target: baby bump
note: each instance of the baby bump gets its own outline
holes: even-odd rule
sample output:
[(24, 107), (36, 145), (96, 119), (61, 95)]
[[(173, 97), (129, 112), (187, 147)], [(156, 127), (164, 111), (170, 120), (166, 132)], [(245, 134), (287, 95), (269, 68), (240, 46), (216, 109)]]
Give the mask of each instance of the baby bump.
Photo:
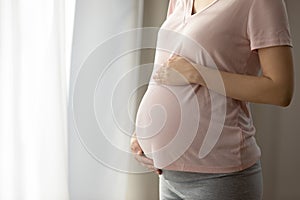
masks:
[(150, 157), (156, 156), (161, 157), (170, 157), (170, 153), (172, 152), (173, 158), (180, 156), (176, 154), (182, 154), (182, 151), (186, 150), (191, 143), (197, 132), (200, 117), (199, 112), (197, 99), (195, 95), (191, 98), (190, 92), (194, 90), (189, 86), (168, 87), (160, 85), (150, 85), (142, 100), (137, 113), (136, 124), (136, 133), (140, 144), (145, 154), (151, 155)]

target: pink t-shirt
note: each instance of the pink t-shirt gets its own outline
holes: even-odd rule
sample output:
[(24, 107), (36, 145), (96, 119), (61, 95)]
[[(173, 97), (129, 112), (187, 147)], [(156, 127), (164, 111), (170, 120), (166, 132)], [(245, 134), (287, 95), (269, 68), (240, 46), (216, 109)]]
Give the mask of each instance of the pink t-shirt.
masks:
[[(256, 49), (273, 46), (284, 45), (292, 46), (286, 10), (283, 0), (216, 0), (192, 16), (193, 0), (170, 0), (167, 17), (158, 34), (157, 45), (153, 71), (149, 86), (142, 100), (137, 113), (136, 126), (136, 133), (141, 146), (147, 156), (153, 158), (155, 167), (172, 170), (212, 173), (222, 173), (242, 170), (254, 164), (260, 158), (261, 153), (254, 137), (256, 131), (252, 119), (249, 102), (240, 101), (220, 94), (210, 90), (206, 87), (195, 84), (177, 86), (159, 85), (152, 78), (162, 63), (166, 62), (168, 58), (174, 54), (180, 55), (197, 64), (233, 73), (252, 75), (258, 76), (260, 69), (259, 58)], [(219, 80), (206, 80), (208, 84), (224, 84), (219, 76)]]

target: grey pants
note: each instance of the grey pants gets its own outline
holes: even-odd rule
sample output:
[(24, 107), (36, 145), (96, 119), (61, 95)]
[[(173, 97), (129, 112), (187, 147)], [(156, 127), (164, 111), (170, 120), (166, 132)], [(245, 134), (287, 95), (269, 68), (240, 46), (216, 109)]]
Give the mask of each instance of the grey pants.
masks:
[(160, 176), (160, 200), (262, 200), (263, 185), (261, 164), (259, 160), (256, 164), (244, 170), (231, 173), (202, 173), (186, 172), (163, 170), (163, 172)]

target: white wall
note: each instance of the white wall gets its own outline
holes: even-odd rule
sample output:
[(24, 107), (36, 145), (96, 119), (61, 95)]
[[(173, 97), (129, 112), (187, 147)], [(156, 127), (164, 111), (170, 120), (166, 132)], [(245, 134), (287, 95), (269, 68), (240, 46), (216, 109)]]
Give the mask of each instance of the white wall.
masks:
[[(139, 27), (142, 23), (140, 13), (142, 7), (141, 0), (104, 0), (77, 0), (76, 7), (74, 30), (73, 45), (70, 80), (69, 131), (69, 188), (71, 200), (126, 200), (128, 174), (125, 172), (120, 172), (128, 163), (128, 153), (118, 149), (119, 145), (115, 146), (114, 142), (128, 147), (127, 151), (130, 152), (128, 135), (122, 134), (121, 130), (116, 128), (110, 123), (114, 119), (119, 119), (120, 116), (127, 111), (127, 98), (122, 97), (122, 95), (115, 99), (114, 106), (108, 105), (107, 107), (103, 107), (102, 102), (111, 103), (109, 94), (117, 87), (127, 87), (136, 84), (134, 79), (123, 84), (119, 84), (121, 79), (114, 82), (109, 82), (125, 75), (124, 70), (128, 72), (130, 68), (136, 66), (139, 62), (138, 54), (128, 54), (122, 55), (117, 53), (122, 49), (133, 46), (137, 39), (134, 35), (128, 35), (124, 34), (124, 39), (120, 41), (115, 39), (109, 40), (112, 36), (131, 29)], [(119, 112), (113, 117), (112, 107), (117, 107), (121, 106), (124, 112)], [(113, 57), (115, 59), (108, 67), (107, 58), (115, 54), (120, 57)], [(106, 85), (102, 90), (98, 90), (101, 86), (101, 82), (106, 80), (112, 85)], [(104, 136), (104, 132), (107, 137), (116, 136), (111, 144)], [(126, 96), (126, 90), (118, 90), (115, 94), (119, 92)], [(114, 166), (107, 167), (107, 158)], [(102, 131), (101, 127), (111, 130), (112, 131)], [(107, 66), (110, 73), (104, 73)], [(133, 127), (127, 127), (128, 123), (125, 123), (125, 128), (129, 129)], [(127, 122), (127, 118), (125, 119), (117, 122)], [(98, 120), (98, 124), (94, 115), (97, 114)], [(101, 112), (97, 112), (98, 108), (102, 108)], [(93, 97), (98, 98), (93, 103)], [(110, 148), (114, 148), (113, 152)]]

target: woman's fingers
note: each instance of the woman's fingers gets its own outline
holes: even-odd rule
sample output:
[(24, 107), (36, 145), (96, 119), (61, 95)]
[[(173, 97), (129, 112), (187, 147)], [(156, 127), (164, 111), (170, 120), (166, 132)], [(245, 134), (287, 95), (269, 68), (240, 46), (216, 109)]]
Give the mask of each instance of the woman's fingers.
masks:
[(141, 153), (139, 153), (135, 155), (135, 159), (142, 164), (147, 165), (152, 165), (152, 166), (154, 165), (153, 160), (147, 157), (143, 154)]
[(145, 155), (143, 151), (138, 142), (137, 138), (134, 135), (131, 139), (130, 144), (131, 151), (135, 154), (135, 158), (141, 165), (146, 167), (152, 171), (154, 171), (158, 174), (161, 174), (162, 172), (162, 170), (158, 169), (157, 170), (154, 166), (153, 160), (145, 156)]
[(154, 165), (153, 160), (147, 157), (141, 152), (139, 152), (139, 153), (135, 155), (135, 159), (143, 166), (148, 168), (149, 170), (153, 171), (158, 174), (161, 174), (162, 172), (162, 170), (160, 169), (155, 168)]
[(142, 150), (138, 143), (135, 142), (131, 144), (131, 149), (133, 153), (137, 153), (137, 152)]
[(180, 58), (182, 56), (179, 56), (175, 54), (174, 54), (167, 60), (170, 61)]
[(133, 153), (138, 153), (140, 150), (142, 153), (142, 149), (139, 144), (136, 137), (132, 137), (131, 140), (131, 142), (130, 147)]
[(168, 71), (168, 70), (166, 66), (161, 66), (163, 67), (159, 68), (153, 77), (154, 80), (159, 83), (165, 83), (163, 82), (167, 79)]

